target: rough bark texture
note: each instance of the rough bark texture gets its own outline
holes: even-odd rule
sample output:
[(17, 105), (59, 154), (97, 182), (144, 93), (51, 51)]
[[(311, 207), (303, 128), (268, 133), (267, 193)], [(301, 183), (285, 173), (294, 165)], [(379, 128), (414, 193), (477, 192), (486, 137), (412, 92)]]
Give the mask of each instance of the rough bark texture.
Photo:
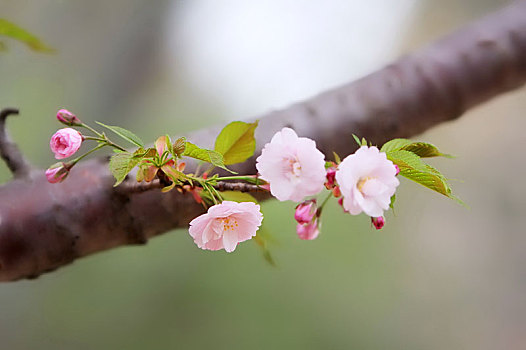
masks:
[[(329, 91), (283, 110), (259, 117), (260, 123), (256, 132), (257, 142), (256, 155), (274, 133), (286, 125), (294, 128), (299, 135), (313, 138), (325, 154), (335, 151), (342, 155), (350, 153), (355, 147), (351, 133), (363, 136), (377, 144), (381, 144), (388, 139), (415, 135), (439, 123), (457, 118), (466, 110), (499, 94), (519, 87), (526, 82), (526, 1), (520, 1), (394, 63), (357, 81)], [(29, 178), (17, 178), (0, 188), (0, 280), (6, 281), (34, 277), (67, 264), (80, 257), (126, 244), (144, 244), (149, 238), (178, 227), (185, 227), (192, 218), (202, 213), (203, 208), (195, 203), (191, 195), (183, 195), (175, 191), (162, 195), (159, 190), (128, 194), (112, 190), (113, 181), (104, 159), (97, 159), (75, 167), (66, 182), (56, 185), (48, 184), (42, 171), (33, 173)], [(189, 136), (192, 141), (204, 146), (212, 143), (219, 129), (207, 129)], [(233, 168), (243, 174), (255, 174), (254, 158)]]

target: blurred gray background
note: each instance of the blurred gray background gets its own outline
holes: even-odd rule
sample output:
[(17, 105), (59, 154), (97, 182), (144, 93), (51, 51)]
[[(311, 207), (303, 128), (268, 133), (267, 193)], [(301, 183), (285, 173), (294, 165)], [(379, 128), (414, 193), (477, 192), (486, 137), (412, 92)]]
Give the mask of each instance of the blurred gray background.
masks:
[[(409, 181), (403, 181), (397, 196), (396, 216), (390, 213), (383, 231), (372, 230), (367, 217), (344, 215), (335, 204), (326, 214), (322, 235), (312, 243), (298, 240), (294, 232), (293, 204), (270, 201), (264, 204), (265, 224), (273, 239), (270, 248), (278, 267), (267, 265), (254, 242), (242, 243), (234, 253), (202, 251), (195, 246), (186, 230), (177, 230), (152, 240), (147, 246), (121, 248), (89, 257), (36, 280), (0, 285), (0, 348), (5, 349), (420, 349), (526, 349), (526, 235), (523, 228), (526, 203), (524, 148), (526, 93), (523, 89), (496, 99), (473, 110), (459, 120), (436, 127), (418, 138), (431, 142), (459, 158), (432, 162), (451, 178), (463, 180), (453, 182), (455, 192), (471, 206), (469, 210)], [(0, 106), (19, 106), (22, 115), (8, 120), (9, 131), (32, 162), (44, 168), (55, 161), (47, 145), (52, 134), (59, 126), (53, 117), (59, 108), (69, 108), (86, 121), (97, 120), (130, 128), (147, 141), (163, 133), (180, 134), (206, 126), (249, 117), (284, 106), (373, 71), (401, 55), (502, 6), (507, 1), (485, 0), (254, 1), (230, 0), (156, 1), (0, 0), (0, 15), (38, 35), (58, 52), (54, 55), (33, 53), (21, 44), (8, 40), (9, 52), (0, 53)], [(11, 177), (2, 163), (0, 177), (5, 183)]]

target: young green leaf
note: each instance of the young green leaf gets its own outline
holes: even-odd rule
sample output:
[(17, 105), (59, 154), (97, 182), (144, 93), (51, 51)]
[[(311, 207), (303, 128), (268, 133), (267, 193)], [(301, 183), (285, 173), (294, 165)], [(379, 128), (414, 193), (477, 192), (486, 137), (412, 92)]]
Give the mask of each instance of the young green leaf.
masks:
[(211, 150), (203, 149), (188, 141), (187, 140), (185, 150), (183, 156), (194, 158), (200, 160), (210, 163), (215, 166), (226, 170), (232, 173), (232, 171), (226, 168), (223, 160), (223, 156), (219, 153), (215, 151)]
[(391, 196), (389, 207), (394, 211), (394, 204), (396, 200), (396, 194), (393, 194), (393, 196)]
[(441, 153), (436, 146), (432, 144), (424, 142), (413, 142), (400, 148), (401, 150), (405, 150), (414, 153), (420, 157), (434, 157), (441, 156), (451, 158), (452, 156), (447, 154)]
[(400, 174), (407, 169), (414, 169), (419, 170), (423, 172), (427, 172), (428, 170), (427, 165), (422, 161), (420, 157), (413, 153), (408, 151), (402, 150), (395, 150), (386, 152), (386, 157), (390, 160), (400, 168)]
[(359, 145), (357, 146), (362, 146), (362, 143), (358, 136), (357, 136), (354, 134), (352, 134), (352, 136), (357, 144)]
[(270, 239), (263, 226), (258, 230), (258, 231), (254, 237), (254, 241), (261, 249), (264, 258), (271, 266), (276, 267), (277, 267), (277, 265), (272, 257), (272, 256), (269, 249), (268, 248), (268, 243)]
[(143, 141), (136, 135), (132, 132), (126, 129), (116, 126), (112, 126), (106, 125), (100, 122), (96, 121), (97, 124), (110, 130), (122, 138), (135, 145), (138, 147), (145, 147)]
[(129, 172), (139, 163), (140, 159), (139, 157), (135, 157), (132, 153), (124, 152), (122, 153), (118, 153), (113, 155), (110, 159), (109, 168), (116, 180), (114, 187), (119, 185), (126, 177)]
[(448, 183), (446, 178), (436, 169), (424, 163), (419, 156), (411, 152), (403, 150), (393, 151), (387, 152), (387, 158), (400, 167), (400, 175), (401, 175), (426, 187), (450, 198), (455, 198), (452, 194), (452, 190)]
[(222, 191), (220, 193), (224, 200), (232, 201), (237, 202), (249, 202), (258, 203), (258, 201), (250, 194), (245, 192), (233, 191)]
[(3, 35), (19, 41), (25, 44), (31, 49), (35, 51), (47, 53), (51, 53), (55, 51), (55, 50), (41, 42), (37, 37), (27, 31), (8, 21), (4, 19), (0, 19), (0, 35)]
[(243, 162), (254, 154), (256, 143), (254, 136), (254, 132), (259, 122), (249, 123), (238, 121), (234, 121), (223, 128), (222, 130), (216, 139), (215, 144), (215, 151), (223, 155), (224, 163), (226, 165)]
[(174, 155), (177, 157), (181, 157), (183, 154), (186, 148), (186, 139), (185, 137), (181, 137), (174, 141), (172, 148), (173, 155)]
[(381, 147), (380, 151), (386, 153), (390, 151), (393, 151), (402, 149), (403, 147), (413, 143), (412, 141), (407, 139), (397, 138), (398, 139), (394, 139), (387, 142)]
[(266, 181), (258, 177), (247, 177), (243, 179), (245, 181), (252, 184), (262, 186), (262, 185), (266, 185), (267, 183)]
[(341, 159), (340, 157), (337, 153), (333, 151), (334, 161), (335, 159), (336, 164), (340, 164), (341, 163)]

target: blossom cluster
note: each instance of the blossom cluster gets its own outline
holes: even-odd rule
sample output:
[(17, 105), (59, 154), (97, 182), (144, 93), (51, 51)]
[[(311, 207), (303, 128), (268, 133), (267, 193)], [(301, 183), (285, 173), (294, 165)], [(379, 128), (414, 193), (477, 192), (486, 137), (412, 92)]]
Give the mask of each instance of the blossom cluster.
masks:
[[(98, 123), (139, 148), (133, 152), (129, 152), (109, 139), (106, 135), (89, 127), (68, 110), (62, 109), (57, 112), (57, 120), (69, 127), (58, 130), (50, 139), (50, 147), (56, 158), (61, 160), (73, 156), (86, 140), (97, 141), (97, 146), (74, 160), (53, 164), (45, 173), (49, 183), (57, 183), (65, 180), (73, 166), (84, 157), (94, 151), (105, 146), (113, 147), (116, 152), (110, 159), (110, 169), (116, 180), (115, 186), (121, 184), (134, 167), (138, 167), (136, 181), (152, 184), (155, 179), (165, 193), (176, 188), (182, 193), (190, 192), (196, 201), (204, 206), (207, 212), (190, 221), (189, 233), (198, 247), (207, 250), (217, 250), (234, 251), (238, 244), (255, 237), (263, 219), (260, 207), (252, 196), (247, 194), (241, 201), (229, 199), (226, 193), (221, 193), (225, 185), (219, 186), (220, 181), (241, 181), (263, 191), (267, 191), (279, 201), (292, 201), (297, 203), (295, 214), (297, 236), (303, 240), (313, 240), (320, 235), (323, 208), (330, 198), (336, 198), (345, 213), (356, 215), (363, 213), (368, 216), (376, 229), (381, 229), (385, 224), (384, 213), (392, 207), (396, 190), (400, 183), (397, 177), (400, 173), (400, 166), (404, 167), (403, 175), (453, 199), (451, 190), (441, 173), (421, 161), (421, 157), (446, 156), (431, 144), (400, 139), (389, 141), (380, 149), (354, 136), (360, 147), (342, 160), (334, 152), (335, 160), (327, 161), (324, 154), (317, 148), (315, 141), (306, 137), (299, 137), (293, 129), (286, 127), (275, 133), (256, 160), (257, 175), (233, 176), (222, 177), (210, 173), (215, 166), (230, 171), (226, 166), (244, 161), (253, 155), (255, 147), (254, 131), (258, 123), (234, 122), (226, 126), (217, 137), (214, 150), (202, 149), (182, 137), (172, 143), (168, 136), (160, 136), (152, 148), (147, 148), (135, 134), (127, 130)], [(198, 168), (191, 174), (184, 173), (185, 163), (182, 157), (189, 157), (210, 164), (211, 168), (200, 175)], [(86, 128), (92, 135), (84, 135), (73, 127)], [(321, 201), (315, 197), (323, 191), (327, 192), (326, 198)]]
[(324, 155), (316, 147), (315, 141), (304, 137), (299, 137), (291, 128), (284, 128), (275, 134), (270, 143), (266, 144), (261, 154), (257, 159), (256, 167), (263, 179), (269, 182), (271, 194), (281, 201), (289, 200), (301, 203), (296, 208), (297, 233), (300, 238), (310, 240), (318, 237), (321, 211), (322, 207), (316, 208), (316, 200), (311, 199), (303, 201), (306, 197), (318, 194), (324, 187), (330, 190), (332, 195), (337, 198), (342, 198), (339, 202), (346, 212), (354, 216), (363, 212), (371, 217), (372, 222), (377, 229), (381, 228), (384, 222), (383, 213), (388, 209), (399, 182), (396, 176), (398, 172), (397, 166), (375, 147), (362, 146), (353, 154), (342, 160), (340, 164), (326, 163)]

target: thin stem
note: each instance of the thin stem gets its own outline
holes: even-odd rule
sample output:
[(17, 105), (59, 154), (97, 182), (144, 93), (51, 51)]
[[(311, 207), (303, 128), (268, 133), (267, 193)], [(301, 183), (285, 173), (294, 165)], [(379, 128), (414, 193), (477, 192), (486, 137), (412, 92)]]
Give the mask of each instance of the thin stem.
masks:
[(321, 212), (323, 208), (331, 197), (332, 196), (332, 192), (329, 192), (327, 196), (323, 201), (322, 203), (318, 208), (317, 212), (317, 216), (320, 216)]
[(108, 141), (102, 138), (89, 136), (84, 136), (82, 137), (86, 140), (90, 140), (99, 141), (105, 142)]
[(79, 126), (86, 128), (87, 129), (96, 135), (102, 138), (103, 135), (88, 125), (83, 123)]
[(99, 144), (94, 148), (82, 155), (72, 161), (72, 166), (85, 157), (94, 152), (100, 149), (107, 145), (105, 144)]
[(99, 137), (83, 136), (85, 140), (92, 140), (100, 142), (104, 142), (104, 145), (107, 145), (118, 149), (122, 151), (127, 151), (126, 149), (116, 144), (107, 138)]
[(241, 180), (250, 181), (254, 180), (254, 177), (252, 176), (226, 176), (224, 177), (218, 177), (213, 180), (219, 181), (234, 180)]

